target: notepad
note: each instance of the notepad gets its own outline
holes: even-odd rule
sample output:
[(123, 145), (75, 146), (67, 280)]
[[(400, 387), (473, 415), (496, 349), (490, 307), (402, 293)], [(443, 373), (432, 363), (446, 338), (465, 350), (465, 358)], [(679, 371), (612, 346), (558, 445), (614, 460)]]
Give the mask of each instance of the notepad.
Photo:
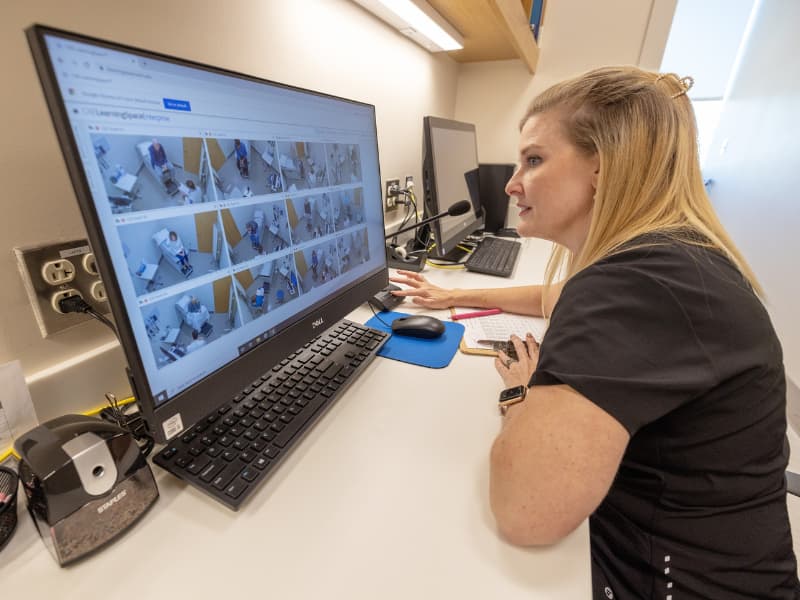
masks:
[(477, 340), (484, 340), (505, 341), (515, 334), (523, 339), (528, 332), (532, 333), (537, 342), (541, 342), (547, 327), (548, 321), (543, 318), (508, 313), (499, 314), (461, 320), (459, 322), (465, 326), (464, 336), (460, 345), (460, 350), (465, 353), (495, 355), (496, 353), (490, 346), (479, 344)]

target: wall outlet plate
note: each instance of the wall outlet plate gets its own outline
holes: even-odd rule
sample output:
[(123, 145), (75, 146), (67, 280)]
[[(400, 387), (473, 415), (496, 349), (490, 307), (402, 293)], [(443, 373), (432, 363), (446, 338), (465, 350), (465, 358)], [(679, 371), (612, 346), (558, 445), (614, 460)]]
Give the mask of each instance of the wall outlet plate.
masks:
[(385, 203), (384, 207), (386, 212), (393, 210), (397, 208), (397, 196), (390, 196), (390, 190), (399, 189), (400, 184), (400, 180), (396, 178), (392, 179), (386, 179), (385, 184), (384, 193)]
[(43, 338), (91, 319), (89, 315), (78, 313), (61, 314), (56, 308), (59, 297), (63, 297), (77, 293), (97, 311), (104, 314), (109, 312), (110, 308), (105, 296), (105, 290), (99, 277), (91, 249), (86, 238), (25, 247), (15, 247), (14, 251), (22, 279)]

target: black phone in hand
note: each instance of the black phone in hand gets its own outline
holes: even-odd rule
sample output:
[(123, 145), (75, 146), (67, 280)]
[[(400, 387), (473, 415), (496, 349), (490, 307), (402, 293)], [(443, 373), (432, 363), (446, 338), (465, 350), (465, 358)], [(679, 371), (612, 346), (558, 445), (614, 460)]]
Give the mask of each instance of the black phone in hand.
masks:
[(512, 360), (517, 361), (518, 357), (515, 346), (513, 344), (510, 340), (505, 341), (487, 340), (478, 340), (478, 343), (484, 345), (490, 345), (495, 352), (502, 351)]

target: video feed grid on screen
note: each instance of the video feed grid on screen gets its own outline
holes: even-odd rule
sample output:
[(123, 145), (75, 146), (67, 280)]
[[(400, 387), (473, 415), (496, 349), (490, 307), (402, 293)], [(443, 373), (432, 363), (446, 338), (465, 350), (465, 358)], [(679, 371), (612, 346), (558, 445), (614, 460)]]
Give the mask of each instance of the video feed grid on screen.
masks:
[(239, 302), (231, 276), (224, 277), (183, 290), (153, 302), (141, 305), (141, 315), (144, 322), (154, 363), (161, 369), (179, 361), (190, 354), (215, 343), (243, 324)]
[(364, 222), (363, 193), (361, 187), (287, 199), (283, 198), (258, 202), (259, 198), (241, 199), (239, 204), (226, 208), (198, 212), (196, 207), (188, 207), (185, 215), (175, 216), (175, 209), (171, 208), (169, 217), (158, 218), (158, 211), (150, 211), (146, 219), (128, 223), (124, 216), (116, 218), (123, 253), (136, 295), (141, 296), (241, 263), (263, 260), (294, 245), (326, 237)]
[(190, 398), (200, 397), (200, 382), (236, 361), (240, 355), (288, 328), (293, 336), (312, 324), (312, 310), (332, 310), (334, 319), (345, 306), (344, 295), (377, 277), (382, 261), (382, 218), (374, 106), (261, 80), (235, 77), (207, 68), (89, 39), (64, 42), (59, 33), (44, 32), (33, 55), (44, 64), (71, 60), (75, 54), (89, 54), (100, 69), (106, 61), (123, 61), (145, 78), (129, 79), (118, 73), (107, 78), (77, 83), (56, 70), (39, 72), (54, 80), (46, 95), (61, 134), (64, 153), (78, 151), (79, 163), (67, 161), (85, 214), (95, 214), (86, 223), (107, 272), (115, 316), (126, 336), (132, 373), (156, 408), (185, 390), (176, 403), (188, 411)]
[(117, 213), (156, 210), (162, 208), (222, 200), (227, 200), (324, 187), (360, 183), (362, 170), (358, 144), (298, 142), (256, 139), (175, 137), (160, 135), (95, 134), (91, 136), (95, 156), (112, 212)]

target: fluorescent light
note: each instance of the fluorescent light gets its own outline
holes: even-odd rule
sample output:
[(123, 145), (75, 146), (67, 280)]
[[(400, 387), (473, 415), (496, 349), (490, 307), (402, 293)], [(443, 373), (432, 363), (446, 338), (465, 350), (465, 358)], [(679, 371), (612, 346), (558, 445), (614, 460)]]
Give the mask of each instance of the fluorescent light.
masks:
[(463, 40), (457, 31), (426, 2), (422, 0), (354, 0), (375, 14), (395, 27), (402, 33), (432, 52), (457, 50), (463, 48)]

